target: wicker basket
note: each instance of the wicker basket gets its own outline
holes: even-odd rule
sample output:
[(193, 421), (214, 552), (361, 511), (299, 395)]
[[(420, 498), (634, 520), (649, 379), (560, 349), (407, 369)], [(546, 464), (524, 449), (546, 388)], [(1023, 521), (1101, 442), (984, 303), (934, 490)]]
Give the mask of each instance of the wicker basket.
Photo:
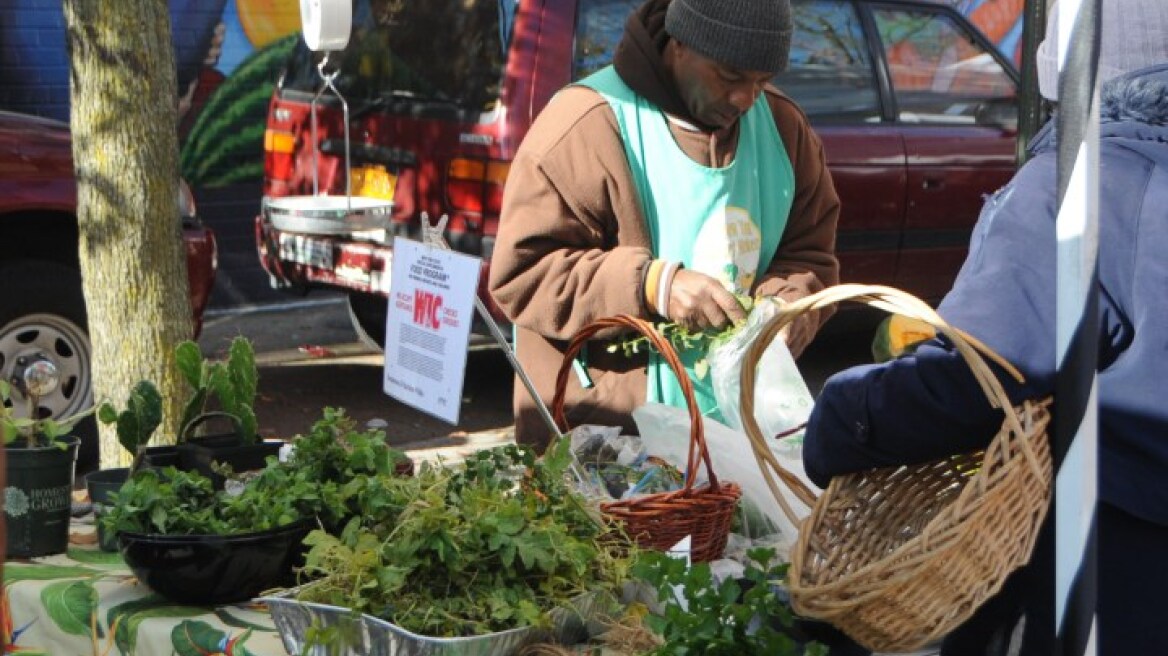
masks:
[[(663, 550), (668, 549), (687, 536), (691, 536), (691, 561), (702, 562), (718, 559), (725, 549), (734, 512), (741, 494), (740, 486), (731, 482), (720, 482), (713, 471), (704, 436), (704, 429), (692, 385), (678, 356), (670, 344), (646, 321), (625, 314), (599, 320), (583, 328), (569, 343), (557, 378), (551, 410), (561, 430), (568, 431), (564, 410), (566, 387), (574, 359), (590, 338), (600, 331), (609, 328), (631, 328), (646, 336), (677, 376), (686, 399), (691, 421), (691, 430), (684, 485), (678, 490), (641, 496), (625, 500), (602, 503), (600, 507), (606, 515), (623, 523), (626, 533), (641, 547)], [(698, 470), (703, 463), (708, 476), (708, 484), (695, 486)]]
[[(800, 614), (830, 622), (870, 650), (895, 652), (917, 650), (951, 632), (1001, 587), (1008, 575), (1028, 561), (1051, 496), (1051, 461), (1047, 436), (1049, 399), (1014, 408), (984, 358), (989, 358), (1021, 381), (1017, 371), (977, 340), (946, 324), (925, 302), (892, 288), (841, 284), (786, 306), (763, 331), (746, 356), (742, 373), (742, 418), (757, 459), (773, 493), (797, 525), (775, 477), (812, 510), (802, 524), (791, 558), (789, 586), (794, 609)], [(802, 313), (849, 299), (925, 321), (947, 336), (965, 359), (992, 405), (1004, 409), (1004, 423), (985, 451), (912, 466), (885, 468), (835, 477), (819, 498), (773, 459), (753, 416), (753, 389), (758, 358), (781, 329)]]

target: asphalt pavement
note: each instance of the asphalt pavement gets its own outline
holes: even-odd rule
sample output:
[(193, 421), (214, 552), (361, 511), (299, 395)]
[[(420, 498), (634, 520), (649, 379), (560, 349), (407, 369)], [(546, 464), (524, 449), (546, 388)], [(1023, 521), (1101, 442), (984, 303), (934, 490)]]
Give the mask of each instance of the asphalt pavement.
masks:
[(468, 355), (459, 424), (452, 425), (388, 397), (382, 389), (384, 355), (360, 342), (350, 324), (344, 298), (326, 298), (209, 312), (199, 344), (207, 357), (224, 357), (232, 339), (238, 335), (246, 336), (255, 348), (259, 378), (256, 411), (262, 435), (287, 439), (308, 431), (326, 407), (342, 408), (361, 425), (383, 428), (392, 445), (407, 451), (416, 460), (444, 459), (449, 462), (461, 460), (469, 451), (513, 441), (510, 398), (512, 375), (504, 355), (497, 349), (477, 349)]

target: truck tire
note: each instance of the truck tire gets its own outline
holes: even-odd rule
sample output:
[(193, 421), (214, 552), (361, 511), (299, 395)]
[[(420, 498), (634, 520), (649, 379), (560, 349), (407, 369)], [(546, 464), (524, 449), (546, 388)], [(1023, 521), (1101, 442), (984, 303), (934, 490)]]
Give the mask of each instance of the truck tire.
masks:
[(369, 347), (380, 351), (384, 350), (388, 301), (386, 297), (379, 295), (356, 292), (349, 292), (347, 305), (349, 317), (355, 331), (360, 341)]
[[(59, 263), (35, 260), (20, 260), (0, 268), (0, 347), (0, 376), (9, 382), (29, 358), (45, 358), (55, 366), (60, 376), (60, 384), (53, 392), (39, 400), (36, 412), (41, 416), (63, 417), (83, 411), (92, 404), (92, 387), (91, 342), (88, 334), (86, 312), (79, 271)], [(99, 457), (96, 421), (91, 416), (76, 426), (73, 432), (82, 440), (76, 470), (83, 474), (96, 467)]]

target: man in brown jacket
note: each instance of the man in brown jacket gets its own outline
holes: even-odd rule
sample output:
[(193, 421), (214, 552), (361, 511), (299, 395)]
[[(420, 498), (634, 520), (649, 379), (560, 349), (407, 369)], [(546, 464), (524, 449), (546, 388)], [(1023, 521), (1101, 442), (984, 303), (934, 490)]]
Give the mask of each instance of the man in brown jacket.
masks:
[[(537, 117), (510, 167), (490, 279), (491, 293), (516, 326), (516, 354), (545, 402), (550, 404), (566, 341), (591, 321), (618, 314), (672, 321), (689, 330), (719, 329), (746, 317), (735, 293), (794, 300), (839, 282), (834, 248), (839, 205), (820, 141), (797, 105), (768, 82), (786, 66), (791, 37), (790, 0), (648, 0), (629, 18), (611, 67), (561, 91)], [(608, 351), (605, 343), (590, 345), (582, 359), (588, 375), (569, 376), (565, 416), (571, 427), (586, 423), (619, 426), (633, 432), (631, 410), (655, 397), (654, 364)], [(515, 385), (516, 440), (543, 448), (551, 438), (524, 386)], [(804, 315), (786, 335), (795, 356), (806, 347), (827, 315)], [(617, 336), (601, 332), (602, 343)]]

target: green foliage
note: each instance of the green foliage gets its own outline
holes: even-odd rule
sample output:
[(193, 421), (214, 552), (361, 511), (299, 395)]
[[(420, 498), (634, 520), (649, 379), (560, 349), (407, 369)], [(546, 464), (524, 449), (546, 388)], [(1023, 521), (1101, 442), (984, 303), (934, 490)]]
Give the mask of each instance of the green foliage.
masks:
[[(711, 330), (691, 331), (676, 323), (667, 321), (653, 324), (654, 329), (680, 354), (692, 350), (697, 350), (704, 354), (712, 347), (730, 338), (740, 328), (739, 324), (731, 325), (717, 331)], [(648, 337), (641, 335), (634, 335), (612, 343), (606, 348), (609, 353), (622, 352), (625, 357), (633, 357), (643, 351), (648, 352), (655, 350)], [(698, 379), (704, 379), (708, 372), (708, 361), (702, 357), (694, 362), (694, 372)], [(748, 314), (754, 306), (756, 300), (748, 295), (735, 294), (737, 299)]]
[(305, 588), (300, 599), (344, 606), (386, 619), (409, 630), (431, 636), (466, 636), (546, 623), (546, 611), (563, 606), (584, 592), (614, 589), (626, 576), (629, 563), (604, 540), (611, 528), (597, 521), (566, 482), (565, 457), (537, 460), (529, 448), (512, 445), (475, 453), (459, 468), (425, 466), (413, 477), (357, 476), (345, 486), (356, 513), (337, 536), (315, 530), (306, 541), (311, 545), (304, 574), (320, 578)]
[(98, 411), (98, 419), (106, 424), (115, 424), (119, 443), (137, 459), (162, 421), (162, 397), (156, 386), (151, 381), (143, 380), (136, 384), (130, 393), (126, 403), (126, 409), (119, 412), (108, 402), (102, 404)]
[(257, 392), (258, 375), (253, 346), (245, 337), (237, 336), (233, 340), (229, 349), (228, 359), (224, 362), (205, 360), (197, 344), (189, 340), (181, 343), (176, 347), (176, 362), (181, 375), (193, 389), (193, 393), (184, 410), (181, 421), (180, 440), (185, 439), (189, 430), (215, 412), (212, 402), (217, 402), (219, 412), (230, 418), (243, 443), (250, 444), (258, 441), (258, 422), (253, 409)]
[(827, 648), (814, 642), (803, 646), (788, 633), (794, 622), (790, 610), (776, 595), (774, 587), (786, 577), (787, 564), (772, 564), (775, 555), (773, 549), (751, 549), (743, 580), (726, 579), (719, 583), (715, 582), (708, 563), (687, 564), (685, 560), (654, 552), (643, 552), (633, 570), (634, 574), (648, 583), (656, 590), (664, 608), (662, 614), (645, 617), (647, 625), (664, 640), (664, 644), (653, 651), (651, 656), (684, 656), (699, 654), (710, 656), (736, 656), (748, 654), (827, 656)]
[(106, 530), (112, 533), (124, 531), (137, 533), (174, 535), (197, 534), (223, 534), (243, 531), (231, 529), (216, 511), (218, 496), (210, 480), (196, 472), (186, 472), (171, 467), (163, 470), (149, 469), (138, 471), (131, 476), (118, 492), (112, 495), (113, 503), (101, 519)]
[(358, 429), (356, 421), (347, 415), (343, 409), (324, 408), (322, 419), (315, 423), (307, 434), (296, 437), (290, 460), (291, 466), (309, 472), (312, 478), (328, 481), (349, 481), (359, 474), (378, 475), (392, 475), (399, 464), (409, 459), (404, 452), (389, 446), (383, 431), (373, 429), (362, 431)]
[(388, 446), (382, 431), (357, 431), (355, 422), (339, 409), (326, 408), (322, 419), (315, 423), (308, 435), (296, 437), (292, 456), (282, 464), (271, 457), (266, 467), (248, 481), (240, 493), (216, 492), (210, 480), (195, 472), (178, 471), (172, 468), (136, 472), (113, 498), (112, 507), (102, 518), (105, 530), (155, 534), (232, 534), (272, 529), (308, 518), (316, 518), (327, 527), (339, 527), (355, 512), (354, 489), (345, 484), (355, 478), (393, 474), (395, 464), (406, 457), (404, 453)]
[(23, 417), (18, 417), (14, 408), (15, 401), (12, 397), (12, 386), (6, 381), (0, 379), (0, 440), (8, 448), (17, 446), (17, 440), (23, 440), (27, 448), (55, 446), (63, 449), (68, 446), (58, 438), (67, 436), (76, 424), (96, 411), (96, 406), (82, 412), (63, 418), (35, 418), (38, 399), (33, 396), (27, 397), (27, 409)]

